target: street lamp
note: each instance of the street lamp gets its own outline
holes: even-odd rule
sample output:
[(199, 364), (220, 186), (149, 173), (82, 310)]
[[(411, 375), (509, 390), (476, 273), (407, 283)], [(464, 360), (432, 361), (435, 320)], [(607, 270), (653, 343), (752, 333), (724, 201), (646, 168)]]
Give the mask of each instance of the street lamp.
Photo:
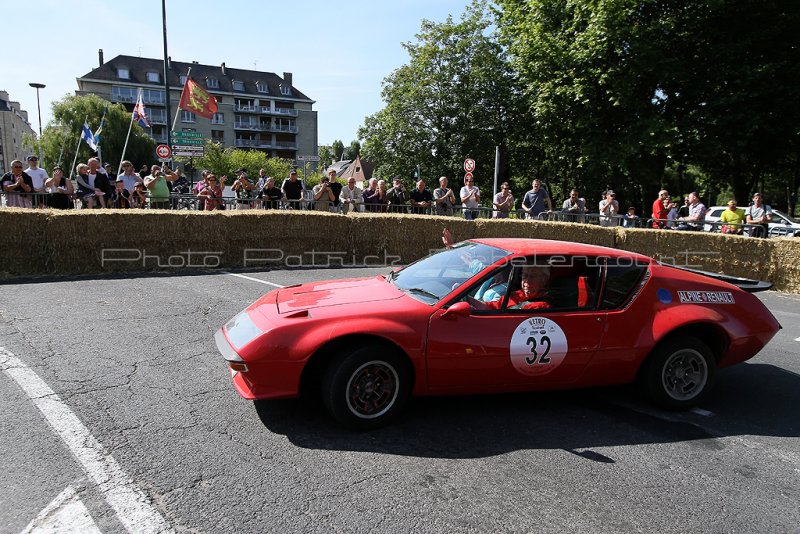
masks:
[(40, 163), (43, 168), (44, 162), (42, 158), (42, 129), (41, 114), (39, 94), (39, 90), (45, 88), (47, 85), (40, 83), (32, 82), (28, 85), (36, 89), (37, 99), (37, 106), (39, 126), (39, 157)]

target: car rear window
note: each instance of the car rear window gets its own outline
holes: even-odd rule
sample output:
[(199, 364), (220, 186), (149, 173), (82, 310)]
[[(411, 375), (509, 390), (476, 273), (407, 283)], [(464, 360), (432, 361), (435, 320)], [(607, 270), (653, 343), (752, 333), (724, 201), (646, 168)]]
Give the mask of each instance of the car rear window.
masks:
[(627, 302), (632, 293), (638, 286), (644, 275), (647, 271), (647, 266), (643, 265), (632, 265), (618, 266), (609, 264), (606, 269), (606, 279), (600, 305), (601, 309), (612, 309), (620, 307)]

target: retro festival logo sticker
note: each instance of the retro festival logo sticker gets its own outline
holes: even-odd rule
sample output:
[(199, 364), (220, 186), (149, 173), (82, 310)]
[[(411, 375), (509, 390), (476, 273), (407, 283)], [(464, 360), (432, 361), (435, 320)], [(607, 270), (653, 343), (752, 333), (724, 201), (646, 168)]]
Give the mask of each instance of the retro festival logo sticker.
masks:
[(517, 371), (523, 374), (532, 376), (543, 375), (553, 371), (563, 362), (568, 350), (568, 344), (566, 336), (560, 326), (550, 319), (543, 317), (531, 317), (520, 323), (513, 333), (510, 345), (510, 355), (512, 364)]

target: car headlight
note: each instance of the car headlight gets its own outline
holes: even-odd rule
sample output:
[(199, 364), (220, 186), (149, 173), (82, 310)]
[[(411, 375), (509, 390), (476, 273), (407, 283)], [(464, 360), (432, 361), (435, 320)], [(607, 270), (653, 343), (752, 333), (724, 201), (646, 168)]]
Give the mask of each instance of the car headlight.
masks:
[(228, 322), (225, 326), (230, 343), (237, 349), (242, 347), (263, 333), (253, 322), (246, 311), (243, 311)]

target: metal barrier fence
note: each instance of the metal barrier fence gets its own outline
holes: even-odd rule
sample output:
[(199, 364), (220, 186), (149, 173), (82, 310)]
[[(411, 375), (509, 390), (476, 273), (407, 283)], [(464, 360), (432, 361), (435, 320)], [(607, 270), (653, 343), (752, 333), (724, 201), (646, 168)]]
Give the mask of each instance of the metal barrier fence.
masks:
[[(146, 195), (143, 201), (134, 195), (130, 200), (131, 208), (150, 209), (157, 207), (175, 210), (207, 210), (206, 203), (214, 203), (214, 209), (235, 210), (303, 210), (326, 211), (338, 213), (353, 211), (439, 215), (476, 219), (501, 218), (587, 224), (608, 227), (674, 229), (726, 233), (756, 237), (769, 237), (793, 235), (795, 230), (778, 227), (767, 228), (763, 225), (745, 223), (734, 225), (717, 221), (707, 221), (691, 226), (676, 220), (633, 217), (622, 215), (606, 216), (599, 213), (573, 214), (557, 211), (540, 213), (535, 217), (528, 214), (522, 209), (503, 211), (485, 207), (469, 208), (459, 205), (446, 210), (432, 206), (424, 208), (407, 204), (400, 205), (358, 202), (349, 206), (341, 202), (314, 201), (312, 191), (306, 190), (303, 199), (296, 200), (224, 197), (211, 200), (191, 194), (171, 194), (168, 199), (156, 204)], [(0, 207), (50, 208), (65, 209), (87, 209), (89, 203), (76, 194), (70, 195), (59, 193), (19, 193), (1, 192), (0, 197)], [(92, 207), (102, 207), (96, 197)]]

